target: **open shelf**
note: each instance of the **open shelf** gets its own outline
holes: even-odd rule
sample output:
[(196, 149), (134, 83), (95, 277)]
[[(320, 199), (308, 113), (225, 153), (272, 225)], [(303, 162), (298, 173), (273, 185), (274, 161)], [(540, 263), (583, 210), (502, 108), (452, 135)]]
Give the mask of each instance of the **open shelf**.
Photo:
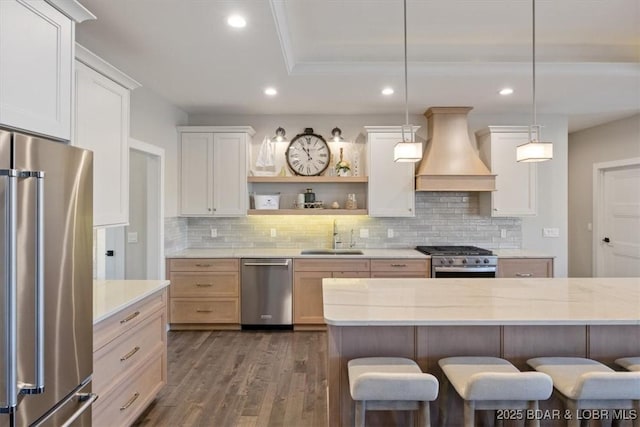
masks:
[(247, 212), (248, 215), (367, 215), (367, 209), (277, 209), (263, 210), (249, 209)]
[(246, 178), (248, 183), (368, 183), (368, 177), (364, 176), (349, 177), (329, 176), (250, 176)]

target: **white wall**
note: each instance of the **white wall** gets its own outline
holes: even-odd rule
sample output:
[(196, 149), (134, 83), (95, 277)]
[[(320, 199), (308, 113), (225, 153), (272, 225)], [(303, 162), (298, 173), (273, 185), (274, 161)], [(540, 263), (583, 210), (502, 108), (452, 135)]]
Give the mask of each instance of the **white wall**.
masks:
[[(135, 150), (130, 150), (129, 200), (129, 226), (125, 227), (125, 277), (128, 279), (147, 279), (147, 252), (148, 248), (147, 223), (147, 159), (144, 153), (141, 153)], [(127, 233), (137, 233), (137, 242), (133, 243), (128, 242)]]
[(131, 113), (130, 136), (141, 141), (164, 148), (165, 152), (165, 200), (164, 217), (177, 217), (177, 192), (178, 178), (177, 173), (178, 167), (177, 163), (178, 157), (178, 139), (176, 126), (188, 124), (188, 117), (186, 113), (147, 88), (141, 87), (131, 92)]
[[(534, 217), (522, 218), (522, 247), (555, 256), (555, 276), (560, 277), (567, 276), (568, 252), (568, 172), (568, 129), (566, 116), (539, 116), (538, 121), (545, 126), (542, 132), (544, 138), (554, 142), (554, 160), (539, 164), (538, 185), (538, 215)], [(305, 127), (313, 127), (314, 131), (328, 138), (333, 127), (338, 125), (343, 131), (343, 136), (348, 139), (363, 138), (365, 125), (399, 125), (404, 123), (404, 118), (400, 114), (396, 116), (384, 115), (279, 115), (237, 116), (189, 115), (189, 125), (252, 125), (257, 132), (254, 138), (254, 152), (264, 136), (272, 136), (278, 126), (285, 127), (289, 139), (303, 131)], [(490, 125), (530, 125), (530, 115), (475, 115), (472, 111), (469, 117), (470, 134), (472, 137), (475, 131)], [(412, 124), (422, 126), (418, 134), (420, 139), (426, 139), (426, 119), (420, 115), (415, 115), (410, 118)], [(560, 229), (560, 238), (542, 238), (542, 227), (554, 227)]]
[(640, 157), (640, 114), (634, 116), (577, 132), (569, 134), (569, 217), (571, 217), (569, 235), (569, 275), (579, 277), (592, 277), (592, 234), (587, 225), (593, 223), (593, 167), (594, 163)]

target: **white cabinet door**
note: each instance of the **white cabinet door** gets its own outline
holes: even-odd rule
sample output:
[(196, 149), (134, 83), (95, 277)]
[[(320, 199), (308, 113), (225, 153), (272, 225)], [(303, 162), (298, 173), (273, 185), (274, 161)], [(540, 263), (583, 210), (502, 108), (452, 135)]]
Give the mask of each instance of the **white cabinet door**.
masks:
[(528, 127), (518, 126), (492, 126), (485, 130), (477, 132), (478, 144), (481, 158), (496, 177), (496, 191), (480, 194), (480, 208), (482, 213), (496, 217), (523, 216), (537, 215), (536, 200), (536, 163), (520, 163), (516, 161), (516, 147), (527, 142), (529, 138)]
[(0, 124), (66, 140), (70, 140), (71, 96), (73, 49), (73, 23), (70, 19), (43, 1), (31, 0), (0, 0)]
[(233, 133), (215, 133), (213, 147), (213, 199), (214, 215), (221, 216), (243, 216), (247, 214), (247, 202), (248, 198), (247, 187), (247, 134)]
[(373, 132), (368, 128), (369, 177), (368, 190), (368, 212), (371, 217), (415, 217), (415, 168), (414, 163), (393, 162), (395, 144), (401, 140), (401, 133), (398, 127), (398, 132)]
[(80, 147), (92, 150), (94, 154), (94, 226), (128, 225), (128, 168), (129, 100), (130, 94), (129, 90), (76, 60), (76, 131), (74, 144)]
[(247, 150), (250, 138), (248, 133), (234, 132), (199, 132), (181, 131), (180, 214), (184, 216), (218, 216), (225, 217), (246, 215), (248, 195), (247, 188)]
[(213, 163), (213, 133), (181, 133), (181, 157), (180, 161), (181, 171), (180, 175), (181, 179), (180, 186), (181, 191), (180, 202), (180, 211), (182, 215), (213, 215), (213, 186), (213, 171), (211, 167)]

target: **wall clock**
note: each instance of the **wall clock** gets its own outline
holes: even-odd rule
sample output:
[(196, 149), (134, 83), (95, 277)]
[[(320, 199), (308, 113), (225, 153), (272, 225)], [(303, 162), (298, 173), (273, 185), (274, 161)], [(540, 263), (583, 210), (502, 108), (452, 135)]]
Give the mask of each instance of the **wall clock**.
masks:
[(330, 149), (324, 138), (320, 135), (313, 133), (313, 128), (305, 128), (305, 132), (295, 136), (291, 141), (285, 153), (288, 166), (294, 174), (304, 176), (315, 176), (319, 175), (325, 171), (329, 165), (330, 161)]

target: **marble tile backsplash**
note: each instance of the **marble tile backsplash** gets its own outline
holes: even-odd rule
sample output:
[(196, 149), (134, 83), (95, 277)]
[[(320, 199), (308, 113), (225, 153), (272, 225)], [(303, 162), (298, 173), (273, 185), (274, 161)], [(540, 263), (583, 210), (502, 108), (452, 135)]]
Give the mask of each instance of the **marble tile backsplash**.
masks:
[(164, 233), (165, 231), (164, 243), (165, 255), (175, 253), (188, 247), (187, 240), (187, 218), (179, 217), (165, 217), (164, 222)]
[[(233, 218), (166, 218), (165, 223), (165, 252), (170, 253), (186, 248), (272, 247), (281, 248), (316, 248), (331, 247), (333, 222), (336, 219), (341, 247), (374, 248), (402, 248), (425, 244), (474, 245), (490, 249), (507, 248), (516, 249), (522, 247), (521, 218), (495, 218), (479, 215), (478, 192), (417, 192), (416, 197), (416, 216), (409, 218), (372, 218), (367, 216), (331, 215), (270, 215)], [(212, 237), (212, 229), (215, 230), (216, 237)]]

